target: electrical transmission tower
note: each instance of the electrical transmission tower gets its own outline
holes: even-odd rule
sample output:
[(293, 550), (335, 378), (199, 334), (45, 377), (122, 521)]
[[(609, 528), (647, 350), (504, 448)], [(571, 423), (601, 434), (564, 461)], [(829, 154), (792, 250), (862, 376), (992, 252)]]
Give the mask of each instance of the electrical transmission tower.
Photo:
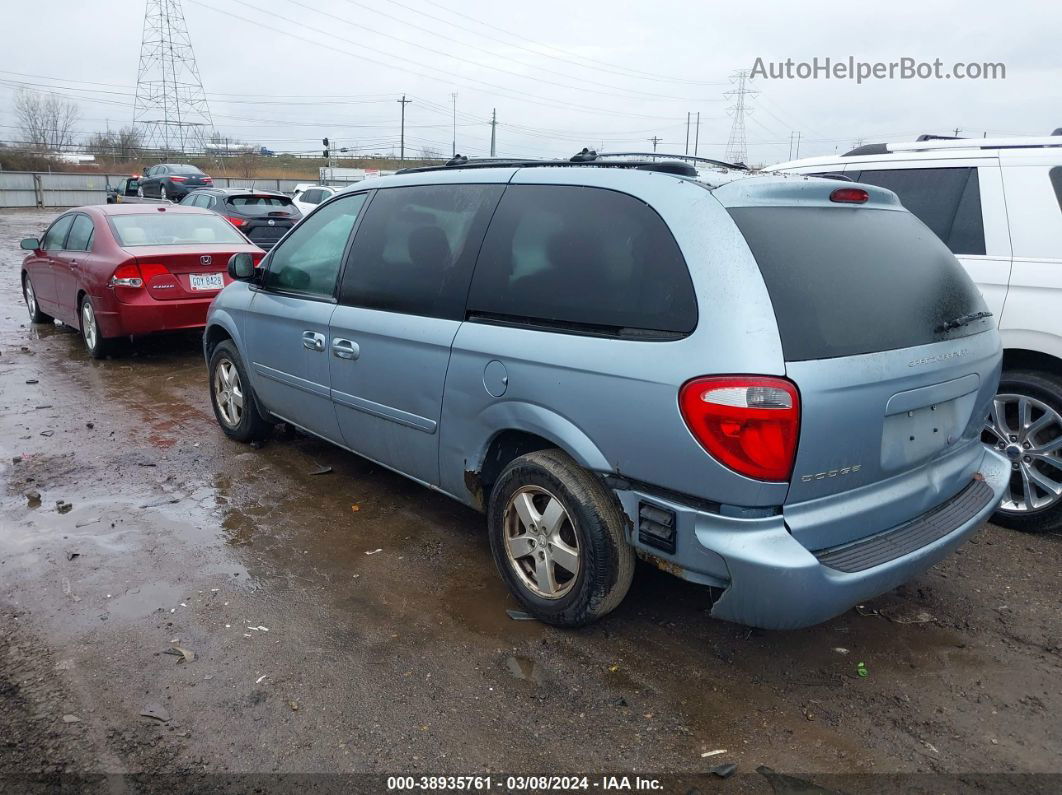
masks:
[(751, 111), (746, 105), (746, 97), (758, 93), (750, 87), (751, 78), (748, 70), (738, 70), (731, 75), (731, 79), (736, 87), (723, 95), (734, 97), (733, 104), (727, 109), (733, 118), (730, 134), (726, 150), (725, 159), (730, 162), (735, 163), (747, 164), (748, 157), (746, 136), (745, 115)]
[(213, 130), (213, 124), (181, 6), (181, 0), (147, 0), (144, 22), (133, 118), (134, 126), (143, 132), (145, 147), (171, 153), (203, 152), (208, 138)]

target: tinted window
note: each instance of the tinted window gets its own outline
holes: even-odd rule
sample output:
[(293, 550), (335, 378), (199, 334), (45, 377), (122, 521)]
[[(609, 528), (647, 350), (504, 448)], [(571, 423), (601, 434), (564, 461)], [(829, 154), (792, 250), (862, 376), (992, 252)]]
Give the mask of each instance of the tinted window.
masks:
[(182, 214), (172, 213), (116, 215), (110, 217), (119, 244), (124, 247), (170, 245), (186, 245), (223, 243), (228, 244), (246, 244), (246, 240), (225, 219), (213, 214)]
[(333, 294), (339, 269), (349, 236), (367, 194), (356, 194), (332, 203), (309, 217), (284, 239), (283, 243), (272, 252), (263, 284), (266, 288), (328, 296)]
[(195, 166), (187, 165), (175, 165), (167, 167), (168, 173), (183, 175), (203, 175), (203, 172)]
[(318, 204), (322, 199), (322, 191), (315, 189), (308, 189), (300, 196), (300, 201), (311, 204)]
[(44, 250), (59, 250), (63, 248), (64, 240), (73, 220), (73, 215), (66, 215), (57, 220), (47, 231), (40, 247)]
[(951, 168), (876, 170), (865, 170), (858, 174), (849, 174), (857, 181), (884, 187), (895, 192), (904, 206), (925, 223), (956, 254), (986, 254), (977, 168), (967, 167)]
[(80, 251), (86, 251), (90, 250), (92, 236), (94, 228), (92, 220), (88, 216), (81, 214), (77, 214), (73, 222), (66, 243), (65, 248), (69, 250)]
[(283, 196), (249, 195), (239, 195), (237, 196), (231, 196), (227, 199), (227, 203), (235, 207), (246, 208), (270, 208), (287, 207), (291, 205), (292, 201), (289, 197)]
[(730, 209), (758, 263), (774, 307), (785, 358), (792, 361), (838, 357), (916, 346), (977, 333), (993, 327), (992, 319), (977, 321), (948, 332), (938, 330), (947, 321), (986, 309), (979, 292), (955, 257), (916, 217), (903, 211), (820, 207), (756, 207)]
[(499, 318), (562, 325), (575, 324), (586, 330), (612, 334), (627, 329), (652, 330), (677, 334), (692, 332), (697, 320), (696, 298), (686, 264), (667, 226), (650, 207), (628, 195), (595, 188), (548, 186), (511, 186), (505, 193), (485, 238), (469, 297), (469, 311)]
[(341, 301), (345, 304), (381, 310), (463, 320), (468, 284), (482, 236), (504, 187), (493, 185), (440, 185), (379, 190), (374, 197), (356, 236), (344, 275)]
[(1055, 194), (1061, 210), (1062, 210), (1062, 166), (1056, 166), (1050, 170), (1050, 177)]

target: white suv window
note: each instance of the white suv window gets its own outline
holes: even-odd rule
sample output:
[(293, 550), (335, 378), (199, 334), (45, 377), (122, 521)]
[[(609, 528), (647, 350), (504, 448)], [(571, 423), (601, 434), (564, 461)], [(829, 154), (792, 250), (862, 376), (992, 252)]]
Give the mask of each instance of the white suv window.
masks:
[(984, 255), (986, 251), (978, 172), (975, 167), (865, 170), (859, 173), (848, 170), (845, 174), (856, 181), (883, 187), (896, 193), (904, 206), (924, 223), (957, 255)]

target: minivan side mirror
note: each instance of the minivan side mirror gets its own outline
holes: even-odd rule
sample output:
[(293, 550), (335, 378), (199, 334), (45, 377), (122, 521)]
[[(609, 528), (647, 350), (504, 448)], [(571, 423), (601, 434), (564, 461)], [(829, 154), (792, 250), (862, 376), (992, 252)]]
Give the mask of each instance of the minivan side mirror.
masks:
[(229, 258), (228, 265), (228, 273), (230, 277), (236, 280), (249, 281), (255, 276), (255, 268), (251, 254), (247, 253), (236, 253)]
[(40, 241), (36, 238), (25, 238), (20, 241), (20, 248), (24, 250), (38, 250), (40, 247)]

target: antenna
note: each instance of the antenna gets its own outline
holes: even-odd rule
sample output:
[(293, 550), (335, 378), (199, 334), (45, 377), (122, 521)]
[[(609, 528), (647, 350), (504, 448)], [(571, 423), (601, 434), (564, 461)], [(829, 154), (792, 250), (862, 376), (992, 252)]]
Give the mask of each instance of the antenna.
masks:
[(726, 150), (725, 159), (730, 162), (746, 164), (748, 159), (746, 135), (745, 116), (749, 111), (745, 104), (746, 96), (759, 93), (750, 88), (751, 79), (749, 70), (738, 70), (731, 75), (731, 81), (735, 84), (735, 88), (723, 94), (734, 97), (734, 103), (727, 109), (733, 118), (730, 134)]
[(181, 6), (181, 0), (146, 0), (146, 4), (133, 115), (133, 125), (142, 131), (146, 146), (164, 152), (204, 152), (207, 135), (214, 127)]

